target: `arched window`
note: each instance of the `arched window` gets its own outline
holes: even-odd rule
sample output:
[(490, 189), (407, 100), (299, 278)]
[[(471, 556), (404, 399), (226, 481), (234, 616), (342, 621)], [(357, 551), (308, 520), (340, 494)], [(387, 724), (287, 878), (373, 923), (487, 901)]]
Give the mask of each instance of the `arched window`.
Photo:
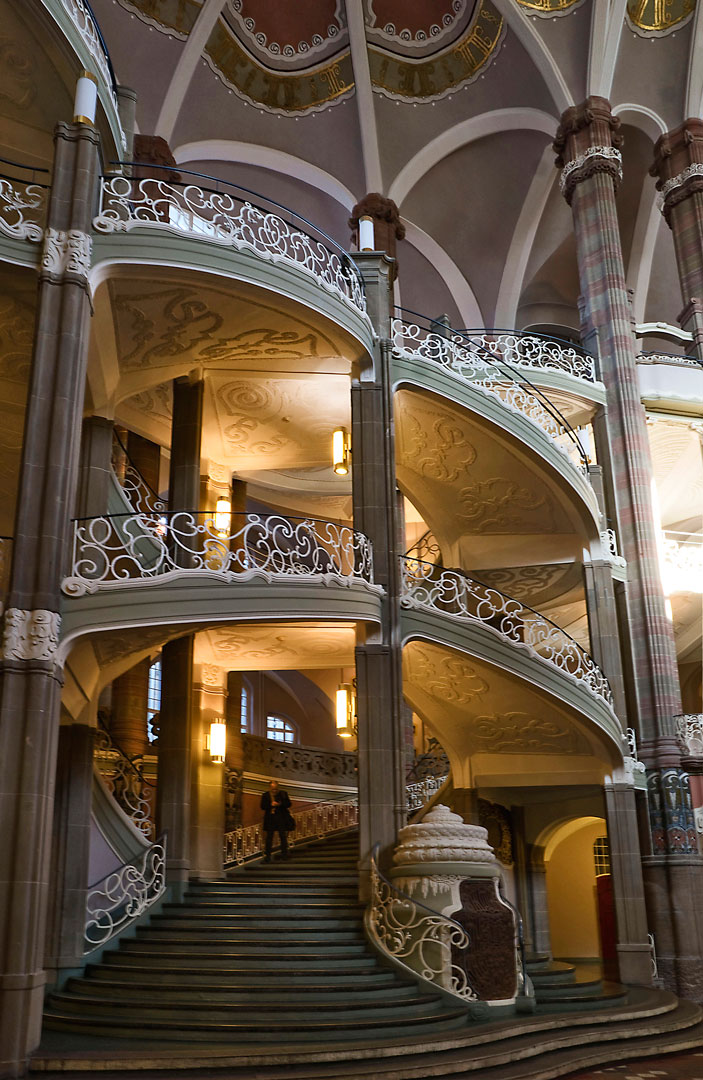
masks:
[(251, 689), (247, 683), (243, 682), (241, 693), (240, 716), (240, 729), (242, 734), (251, 734)]
[(148, 685), (147, 710), (147, 727), (149, 742), (156, 741), (157, 735), (152, 726), (155, 717), (158, 724), (161, 701), (161, 661), (159, 657), (149, 668)]
[(268, 715), (266, 737), (271, 740), (287, 743), (293, 743), (297, 742), (297, 730), (295, 725), (289, 720), (282, 717), (272, 715)]

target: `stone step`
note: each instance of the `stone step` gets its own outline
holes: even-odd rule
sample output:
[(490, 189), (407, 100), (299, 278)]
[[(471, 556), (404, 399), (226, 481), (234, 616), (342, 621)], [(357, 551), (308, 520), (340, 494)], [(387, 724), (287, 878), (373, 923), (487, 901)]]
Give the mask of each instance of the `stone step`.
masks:
[[(171, 985), (182, 987), (184, 978), (192, 985), (213, 985), (215, 979), (218, 986), (271, 989), (271, 971), (261, 971), (252, 966), (245, 971), (238, 968), (223, 968), (203, 970), (186, 966), (159, 969), (150, 964), (114, 964), (104, 960), (99, 964), (89, 965), (86, 971), (87, 978), (92, 981), (113, 981), (117, 983), (130, 983), (135, 980), (144, 985)], [(385, 988), (404, 985), (393, 971), (381, 967), (371, 959), (367, 969), (338, 970), (297, 968), (290, 966), (286, 971), (286, 986), (310, 989), (323, 988), (329, 992), (345, 988), (349, 990)]]
[(229, 951), (216, 950), (212, 953), (187, 949), (145, 949), (130, 951), (125, 949), (118, 954), (113, 954), (113, 962), (128, 965), (132, 962), (148, 961), (162, 969), (177, 967), (182, 968), (189, 967), (195, 970), (208, 970), (219, 967), (231, 969), (236, 966), (241, 971), (253, 969), (279, 971), (284, 974), (291, 967), (297, 970), (303, 967), (311, 971), (325, 971), (332, 961), (337, 969), (346, 971), (376, 968), (376, 960), (363, 948), (334, 949), (326, 947), (324, 956), (310, 955), (310, 949), (270, 950), (255, 947), (247, 948), (240, 947)]
[[(208, 940), (196, 942), (175, 938), (171, 941), (133, 940), (124, 942), (122, 946), (124, 955), (134, 955), (151, 958), (186, 957), (203, 960), (214, 957), (229, 958), (258, 956), (262, 959), (288, 958), (309, 956), (318, 957), (320, 941), (316, 938), (298, 938), (289, 942), (276, 939), (263, 943), (256, 937), (245, 942), (235, 936), (218, 941)], [(366, 942), (362, 939), (341, 942), (335, 941), (324, 942), (324, 952), (319, 958), (323, 961), (338, 960), (350, 957), (363, 956), (367, 951)]]
[(526, 965), (528, 974), (535, 985), (540, 984), (545, 984), (554, 981), (565, 981), (568, 979), (575, 979), (576, 975), (576, 969), (574, 965), (558, 961), (550, 961), (537, 967)]
[[(146, 994), (157, 995), (160, 1002), (196, 1003), (225, 1001), (237, 1004), (247, 1004), (252, 1007), (281, 1006), (281, 986), (271, 987), (271, 979), (258, 985), (240, 977), (239, 982), (201, 981), (197, 983), (190, 979), (186, 987), (181, 979), (168, 981), (145, 977), (116, 979), (116, 978), (69, 978), (64, 988), (66, 992), (79, 996), (106, 997), (111, 1000), (124, 998), (133, 1001), (144, 1000)], [(393, 981), (386, 985), (360, 984), (356, 988), (343, 984), (334, 986), (318, 979), (296, 987), (296, 998), (302, 1007), (307, 1007), (312, 1003), (324, 1004), (336, 1001), (346, 1004), (360, 1002), (371, 1004), (379, 1000), (401, 1002), (417, 995), (417, 986)]]
[(297, 929), (343, 930), (360, 926), (359, 914), (346, 915), (341, 913), (328, 915), (322, 914), (291, 913), (276, 911), (275, 913), (243, 914), (234, 917), (224, 916), (199, 916), (185, 913), (179, 918), (153, 917), (151, 929), (186, 930), (195, 930), (225, 932), (229, 928), (238, 932), (248, 928), (270, 933), (276, 930)]

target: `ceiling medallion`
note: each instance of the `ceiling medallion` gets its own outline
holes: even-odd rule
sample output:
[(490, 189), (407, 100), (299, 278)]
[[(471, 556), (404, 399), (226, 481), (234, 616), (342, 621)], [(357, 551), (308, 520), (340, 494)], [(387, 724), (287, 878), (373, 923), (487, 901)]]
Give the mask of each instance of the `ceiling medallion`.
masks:
[(442, 98), (475, 80), (496, 55), (505, 32), (504, 19), (489, 0), (479, 0), (475, 14), (465, 34), (449, 48), (429, 58), (415, 59), (398, 56), (371, 46), (369, 50), (370, 73), (374, 89), (388, 97), (414, 103), (422, 103)]
[(518, 4), (532, 14), (542, 17), (553, 17), (565, 14), (570, 13), (585, 2), (585, 0), (517, 0)]
[(692, 15), (696, 5), (696, 0), (629, 0), (627, 7), (627, 23), (632, 31), (644, 37), (664, 36), (673, 31), (679, 29)]
[(187, 38), (201, 10), (201, 0), (115, 0), (123, 9), (136, 16), (143, 22), (164, 34), (181, 39)]

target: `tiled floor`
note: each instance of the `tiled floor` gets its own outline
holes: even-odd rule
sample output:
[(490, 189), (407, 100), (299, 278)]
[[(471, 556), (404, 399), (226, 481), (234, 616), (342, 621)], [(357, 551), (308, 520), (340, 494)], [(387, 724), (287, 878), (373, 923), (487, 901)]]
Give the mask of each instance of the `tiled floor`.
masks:
[(659, 1058), (648, 1058), (638, 1062), (630, 1062), (572, 1074), (567, 1080), (703, 1080), (703, 1051), (691, 1051), (681, 1054), (674, 1054)]

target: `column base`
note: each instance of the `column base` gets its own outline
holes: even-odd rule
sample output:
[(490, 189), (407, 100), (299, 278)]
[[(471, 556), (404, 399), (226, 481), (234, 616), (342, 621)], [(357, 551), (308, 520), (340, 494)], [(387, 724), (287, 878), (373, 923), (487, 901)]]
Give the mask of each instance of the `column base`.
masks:
[(651, 930), (654, 934), (658, 975), (664, 988), (696, 1002), (703, 1002), (703, 914), (699, 910), (698, 898), (703, 894), (703, 858), (695, 855), (655, 855), (642, 858), (646, 901)]
[(0, 976), (0, 1078), (12, 1078), (24, 1075), (30, 1053), (40, 1044), (45, 984), (45, 973), (41, 971), (33, 974)]
[(640, 944), (617, 944), (616, 948), (620, 981), (628, 985), (650, 987), (653, 983), (653, 971), (651, 947), (648, 942)]

